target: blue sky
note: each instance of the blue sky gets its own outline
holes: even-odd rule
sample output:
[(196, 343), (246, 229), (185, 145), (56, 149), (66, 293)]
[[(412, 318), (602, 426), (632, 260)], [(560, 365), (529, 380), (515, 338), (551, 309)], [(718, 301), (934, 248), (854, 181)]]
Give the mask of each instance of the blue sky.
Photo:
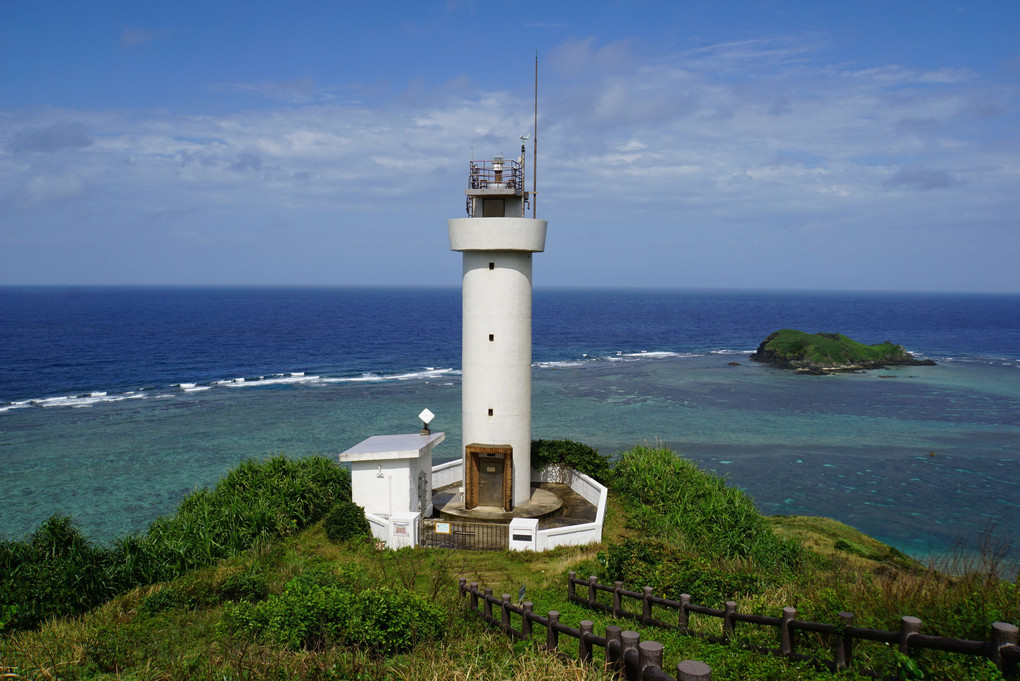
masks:
[(6, 0), (0, 4), (0, 285), (62, 284), (459, 285), (459, 254), (449, 252), (445, 220), (462, 216), (468, 159), (517, 154), (520, 135), (531, 131), (534, 58), (539, 54), (539, 216), (550, 221), (547, 251), (535, 257), (535, 286), (696, 287), (1020, 292), (1020, 2), (1005, 2), (386, 2), (59, 2)]

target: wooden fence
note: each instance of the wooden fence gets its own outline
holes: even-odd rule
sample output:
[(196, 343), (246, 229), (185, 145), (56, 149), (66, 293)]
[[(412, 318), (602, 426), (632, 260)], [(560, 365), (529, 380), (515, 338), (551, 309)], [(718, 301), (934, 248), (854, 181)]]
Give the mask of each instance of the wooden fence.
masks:
[[(737, 622), (777, 628), (781, 646), (777, 649), (760, 649), (787, 657), (815, 662), (833, 669), (843, 669), (853, 665), (855, 641), (874, 641), (898, 646), (900, 652), (908, 656), (912, 650), (926, 649), (986, 657), (995, 663), (1007, 678), (1016, 678), (1020, 653), (1017, 626), (1000, 621), (992, 624), (990, 639), (986, 641), (974, 641), (921, 634), (922, 623), (919, 618), (908, 616), (902, 617), (900, 630), (895, 632), (853, 626), (854, 614), (846, 612), (839, 613), (840, 623), (836, 624), (796, 620), (796, 608), (785, 607), (781, 617), (772, 617), (736, 612), (736, 602), (727, 601), (723, 610), (692, 604), (690, 595), (684, 594), (676, 601), (655, 596), (652, 587), (644, 587), (642, 593), (622, 589), (622, 582), (617, 581), (611, 586), (599, 584), (595, 575), (586, 580), (576, 578), (576, 573), (569, 572), (567, 600), (610, 613), (616, 617), (634, 619), (647, 626), (677, 629), (690, 635), (690, 619), (692, 614), (722, 619), (723, 642), (729, 642)], [(833, 656), (831, 660), (796, 654), (795, 649), (795, 631), (813, 632), (827, 636), (832, 640)], [(677, 611), (676, 624), (657, 619), (652, 616), (652, 606)], [(641, 613), (627, 611), (623, 606), (623, 599), (641, 601)], [(598, 592), (612, 594), (612, 604), (598, 602)], [(587, 587), (587, 596), (578, 596), (576, 586)]]
[[(677, 665), (677, 677), (669, 676), (662, 668), (664, 647), (656, 641), (640, 641), (640, 634), (614, 625), (607, 626), (605, 637), (594, 634), (594, 623), (586, 619), (580, 622), (578, 628), (570, 627), (559, 622), (559, 612), (549, 611), (545, 617), (532, 612), (532, 602), (526, 601), (517, 607), (511, 603), (509, 593), (495, 599), (490, 588), (480, 592), (477, 583), (468, 584), (463, 577), (459, 581), (459, 592), (462, 598), (469, 595), (469, 608), (477, 614), (480, 600), (482, 607), (481, 618), (507, 635), (520, 640), (531, 639), (535, 622), (546, 629), (545, 649), (550, 652), (562, 654), (559, 648), (559, 636), (564, 635), (578, 640), (578, 659), (585, 663), (593, 663), (593, 647), (604, 647), (606, 664), (623, 675), (627, 681), (711, 681), (711, 668), (700, 661), (685, 660)], [(511, 613), (520, 617), (520, 628), (513, 628), (511, 621)], [(493, 606), (500, 608), (498, 616), (493, 615)]]

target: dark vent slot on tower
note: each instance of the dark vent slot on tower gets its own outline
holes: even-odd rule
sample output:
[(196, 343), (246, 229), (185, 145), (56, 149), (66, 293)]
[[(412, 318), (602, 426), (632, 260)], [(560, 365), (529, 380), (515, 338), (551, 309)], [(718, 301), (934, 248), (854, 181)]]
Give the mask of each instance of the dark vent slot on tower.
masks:
[(490, 342), (493, 341), (494, 341), (494, 334), (489, 334), (488, 338)]
[(489, 268), (490, 270), (494, 270), (494, 262), (489, 262)]
[(488, 411), (488, 416), (493, 416), (494, 412), (495, 411), (491, 408), (489, 408)]

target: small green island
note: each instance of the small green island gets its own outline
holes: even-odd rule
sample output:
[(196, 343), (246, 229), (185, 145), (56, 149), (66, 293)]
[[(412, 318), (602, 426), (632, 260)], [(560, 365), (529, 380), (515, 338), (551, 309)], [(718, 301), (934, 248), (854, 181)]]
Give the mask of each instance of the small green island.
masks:
[(817, 333), (813, 334), (791, 329), (783, 329), (768, 335), (751, 356), (751, 360), (814, 375), (858, 371), (904, 365), (935, 365), (934, 361), (927, 359), (919, 360), (901, 346), (888, 341), (878, 344), (866, 345), (837, 333)]

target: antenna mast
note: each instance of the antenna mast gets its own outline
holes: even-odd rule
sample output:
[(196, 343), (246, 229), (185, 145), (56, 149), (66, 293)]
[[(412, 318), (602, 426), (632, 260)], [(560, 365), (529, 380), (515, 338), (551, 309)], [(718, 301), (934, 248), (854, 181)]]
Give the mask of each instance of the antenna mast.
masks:
[(532, 174), (533, 178), (532, 201), (532, 219), (535, 219), (537, 206), (537, 116), (538, 94), (538, 52), (536, 49), (535, 66), (534, 89), (534, 112), (533, 163)]

